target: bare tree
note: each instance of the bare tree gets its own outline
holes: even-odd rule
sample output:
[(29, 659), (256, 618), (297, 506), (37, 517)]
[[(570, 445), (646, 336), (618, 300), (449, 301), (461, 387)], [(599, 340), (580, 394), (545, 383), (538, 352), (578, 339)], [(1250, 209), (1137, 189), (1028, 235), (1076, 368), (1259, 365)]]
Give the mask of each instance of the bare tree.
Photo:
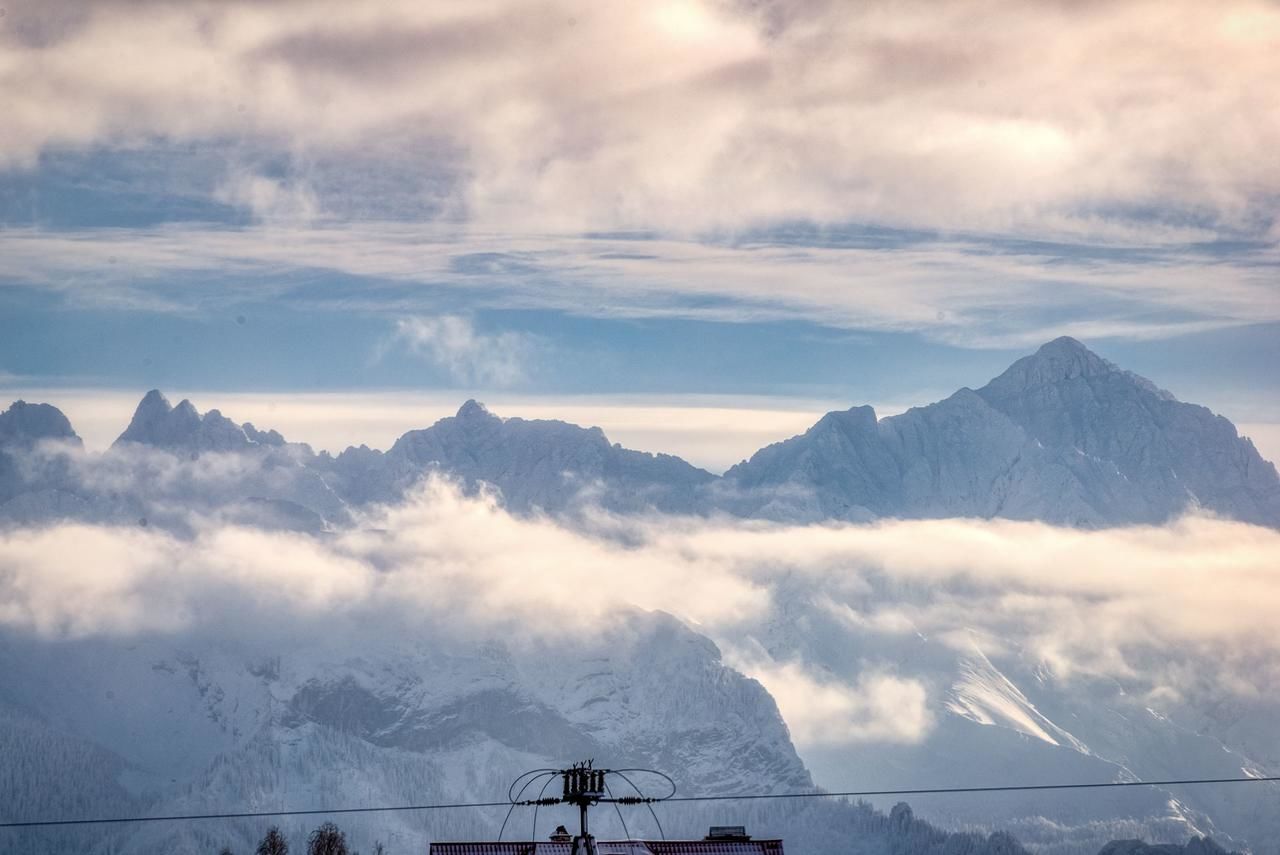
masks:
[(345, 835), (333, 822), (325, 822), (311, 833), (308, 842), (308, 855), (350, 855), (346, 842)]
[(288, 855), (289, 849), (288, 844), (278, 827), (272, 826), (261, 841), (256, 850), (256, 855)]

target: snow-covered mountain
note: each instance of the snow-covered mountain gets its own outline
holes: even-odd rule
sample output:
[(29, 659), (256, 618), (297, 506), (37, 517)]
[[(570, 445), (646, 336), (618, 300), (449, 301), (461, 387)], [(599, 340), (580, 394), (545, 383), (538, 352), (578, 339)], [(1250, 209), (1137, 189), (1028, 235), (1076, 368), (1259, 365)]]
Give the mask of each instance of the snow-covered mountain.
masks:
[(51, 405), (17, 402), (0, 417), (0, 469), (0, 521), (27, 526), (67, 519), (96, 523), (154, 525), (184, 533), (201, 520), (215, 519), (270, 528), (317, 532), (349, 520), (348, 505), (313, 467), (315, 455), (307, 444), (286, 442), (276, 431), (259, 431), (251, 424), (238, 425), (214, 410), (202, 415), (185, 399), (175, 407), (155, 389), (144, 397), (126, 430), (105, 454), (87, 454), (64, 415)]
[(617, 511), (637, 511), (649, 508), (671, 513), (689, 513), (697, 508), (701, 489), (715, 477), (675, 456), (634, 451), (609, 442), (599, 427), (586, 429), (559, 421), (501, 419), (473, 400), (465, 402), (454, 417), (442, 419), (431, 427), (403, 434), (385, 455), (363, 447), (351, 448), (334, 458), (322, 454), (315, 464), (341, 494), (356, 503), (393, 500), (427, 472), (443, 472), (473, 488), (483, 483), (499, 490), (507, 507), (519, 513), (539, 509), (558, 513), (587, 503)]
[(1145, 379), (1116, 367), (1071, 338), (1058, 338), (1021, 360), (979, 390), (961, 389), (947, 399), (878, 421), (870, 406), (827, 414), (805, 434), (767, 447), (727, 472), (724, 480), (749, 499), (741, 513), (792, 520), (967, 517), (1027, 519), (1090, 527), (1164, 521), (1197, 506), (1227, 517), (1270, 526), (1280, 525), (1280, 482), (1275, 469), (1229, 421), (1200, 406), (1180, 402)]
[[(243, 626), (69, 640), (0, 629), (1, 815), (182, 812), (225, 807), (488, 799), (522, 769), (587, 756), (675, 771), (686, 791), (724, 792), (806, 788), (816, 780), (840, 790), (1054, 781), (1178, 777), (1188, 768), (1211, 775), (1275, 774), (1277, 702), (1268, 696), (1198, 694), (1149, 703), (1147, 688), (1108, 678), (1058, 675), (1018, 645), (976, 637), (968, 647), (917, 632), (879, 632), (838, 617), (839, 595), (797, 578), (771, 592), (770, 614), (729, 631), (687, 626), (666, 615), (636, 612), (587, 642), (526, 648), (508, 638), (453, 638), (366, 615), (369, 627), (317, 628)], [(426, 475), (445, 474), (471, 493), (490, 491), (513, 514), (580, 528), (598, 524), (590, 509), (684, 525), (681, 518), (810, 521), (969, 517), (1037, 520), (1091, 529), (1166, 521), (1194, 507), (1248, 523), (1280, 527), (1280, 478), (1230, 422), (1112, 365), (1071, 339), (1058, 339), (983, 386), (884, 420), (866, 406), (827, 415), (803, 435), (769, 446), (719, 478), (672, 456), (621, 449), (596, 428), (496, 416), (474, 401), (429, 428), (407, 432), (386, 452), (361, 446), (332, 457), (268, 431), (149, 392), (110, 451), (86, 453), (67, 419), (52, 405), (17, 402), (0, 415), (0, 529), (20, 536), (66, 520), (117, 530), (161, 529), (190, 544), (205, 530), (269, 529), (309, 548), (370, 524), (372, 507), (401, 502)], [(1090, 853), (1111, 838), (1212, 836), (1276, 855), (1275, 787), (1240, 790), (1129, 790), (1093, 800), (1023, 795), (968, 801), (919, 799), (917, 811), (982, 833), (958, 843), (898, 810), (890, 818), (860, 808), (735, 806), (732, 817), (788, 836), (801, 852), (1018, 852), (1015, 844), (985, 835), (1003, 826), (1046, 855)], [(919, 743), (856, 741), (814, 751), (802, 765), (772, 699), (757, 683), (726, 667), (706, 636), (853, 686), (869, 666), (903, 670), (924, 686), (936, 724)], [(24, 839), (32, 851), (215, 851), (227, 841), (197, 827), (118, 830), (89, 842), (79, 832)], [(432, 836), (492, 834), (493, 816), (397, 818), (390, 826), (408, 851)], [(683, 807), (671, 816), (691, 833), (724, 816)], [(240, 850), (262, 829), (235, 825)], [(362, 840), (388, 824), (354, 825)], [(905, 597), (889, 589), (856, 596)], [(849, 849), (855, 832), (871, 843)]]
[(79, 510), (75, 494), (69, 491), (71, 477), (66, 465), (48, 465), (36, 451), (43, 444), (52, 443), (79, 451), (82, 442), (63, 413), (50, 404), (31, 404), (19, 399), (0, 415), (0, 510), (0, 518), (37, 522), (77, 515)]
[[(889, 669), (924, 684), (934, 722), (923, 739), (914, 742), (848, 741), (805, 754), (809, 767), (821, 785), (838, 790), (906, 789), (928, 782), (935, 787), (1003, 786), (1014, 783), (1174, 780), (1195, 776), (1227, 778), (1276, 774), (1275, 722), (1280, 719), (1280, 699), (1270, 695), (1230, 700), (1212, 691), (1171, 701), (1154, 702), (1144, 680), (1057, 674), (1030, 652), (1002, 639), (989, 640), (973, 634), (967, 645), (910, 631), (885, 632), (846, 620), (832, 587), (796, 582), (779, 591), (773, 617), (731, 642), (752, 645), (776, 662), (800, 662), (835, 685), (851, 685), (869, 669)], [(1185, 840), (1203, 835), (1258, 853), (1277, 853), (1280, 827), (1272, 810), (1280, 785), (1258, 785), (1228, 789), (1192, 786), (1073, 792), (986, 794), (967, 798), (919, 796), (912, 799), (916, 811), (952, 826), (1007, 829), (1025, 844), (1046, 855), (1095, 851), (1111, 839)], [(1154, 658), (1133, 667), (1154, 673), (1163, 663)], [(1210, 680), (1213, 663), (1201, 661), (1178, 666), (1203, 669)], [(866, 590), (849, 593), (851, 603), (866, 603)]]
[[(294, 625), (287, 634), (240, 629), (236, 636), (49, 644), (10, 635), (0, 649), (0, 741), (8, 744), (5, 783), (6, 817), (215, 810), (234, 804), (256, 809), (299, 805), (326, 806), (493, 799), (519, 771), (572, 757), (598, 757), (619, 766), (653, 766), (673, 770), (685, 791), (726, 792), (764, 780), (783, 790), (812, 786), (770, 698), (759, 685), (722, 666), (715, 646), (666, 616), (636, 614), (616, 624), (593, 645), (567, 649), (461, 642), (405, 626), (395, 634), (349, 626)], [(369, 827), (397, 829), (407, 842), (400, 851), (416, 851), (428, 833), (467, 828), (471, 834), (496, 832), (501, 812), (444, 817), (445, 829), (418, 815), (390, 816)], [(106, 835), (106, 843), (145, 852), (160, 839), (179, 846), (165, 851), (209, 851), (182, 837), (202, 830), (133, 828)], [(86, 757), (101, 756), (92, 775), (82, 775)]]
[(258, 442), (257, 437), (261, 435), (249, 425), (242, 427), (224, 416), (216, 409), (201, 415), (190, 401), (184, 399), (174, 408), (159, 390), (152, 390), (146, 394), (137, 407), (129, 425), (116, 441), (117, 446), (134, 443), (151, 447), (182, 452), (229, 452), (242, 451), (258, 445), (283, 445), (283, 438), (271, 431), (268, 442)]
[[(212, 812), (228, 808), (255, 810), (494, 800), (521, 771), (589, 756), (615, 767), (643, 766), (670, 770), (682, 792), (713, 795), (767, 789), (792, 792), (813, 787), (774, 705), (760, 685), (723, 666), (716, 646), (663, 614), (635, 614), (614, 623), (591, 644), (522, 646), (496, 640), (462, 642), (403, 626), (366, 631), (348, 625), (271, 628), (224, 636), (49, 643), (8, 635), (0, 649), (0, 744), (5, 750), (0, 818)], [(978, 855), (1020, 855), (1024, 850), (1002, 835), (943, 833), (898, 808), (891, 817), (846, 803), (788, 811), (750, 807), (732, 814), (759, 834), (785, 834), (798, 852), (919, 853), (964, 851)], [(247, 851), (269, 821), (6, 832), (6, 851), (111, 853)], [(395, 852), (423, 851), (430, 839), (492, 838), (503, 820), (502, 808), (342, 818), (342, 825), (358, 846), (382, 839)], [(662, 812), (666, 834), (697, 835), (725, 816), (724, 807), (684, 806)], [(527, 808), (514, 815), (512, 838), (542, 837), (571, 819), (563, 809), (542, 809), (535, 831)], [(658, 834), (644, 809), (628, 809), (630, 833)], [(599, 835), (624, 835), (613, 815), (599, 810), (592, 823)], [(306, 818), (280, 822), (297, 842), (309, 828)], [(636, 782), (658, 793), (663, 789), (641, 775)]]
[(1186, 845), (1166, 844), (1151, 845), (1139, 840), (1126, 840), (1112, 841), (1098, 855), (1227, 855), (1226, 851), (1210, 839), (1197, 837), (1191, 839)]
[[(518, 513), (539, 511), (562, 515), (590, 506), (613, 511), (732, 515), (794, 522), (947, 517), (1030, 519), (1089, 528), (1165, 521), (1195, 507), (1251, 523), (1280, 527), (1280, 476), (1227, 419), (1178, 400), (1144, 379), (1113, 365), (1070, 338), (1049, 342), (976, 391), (963, 388), (945, 400), (879, 420), (868, 405), (827, 414), (802, 435), (766, 447), (719, 478), (670, 455), (634, 451), (609, 442), (602, 430), (553, 421), (498, 417), (473, 400), (430, 427), (405, 433), (386, 453), (360, 445), (333, 456), (210, 411), (202, 415), (189, 400), (172, 407), (159, 390), (148, 392), (110, 453), (86, 467), (114, 472), (106, 497), (83, 463), (31, 454), (36, 447), (79, 442), (64, 416), (51, 406), (16, 403), (0, 424), (0, 518), (28, 523), (59, 517), (119, 520), (149, 516), (137, 491), (155, 497), (156, 478), (129, 485), (127, 474), (162, 468), (169, 502), (281, 527), (316, 530), (346, 521), (350, 508), (397, 500), (427, 474), (442, 473), (472, 489), (493, 488), (507, 508)], [(20, 471), (15, 455), (38, 458)]]

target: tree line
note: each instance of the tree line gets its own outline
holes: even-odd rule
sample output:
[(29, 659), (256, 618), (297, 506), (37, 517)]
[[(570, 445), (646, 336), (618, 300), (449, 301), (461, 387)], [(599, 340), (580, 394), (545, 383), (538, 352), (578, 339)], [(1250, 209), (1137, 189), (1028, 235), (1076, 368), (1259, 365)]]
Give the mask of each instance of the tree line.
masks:
[[(305, 855), (360, 855), (359, 851), (353, 851), (348, 848), (345, 835), (334, 822), (325, 822), (309, 834)], [(287, 840), (277, 826), (272, 826), (266, 833), (254, 851), (254, 855), (289, 855), (290, 850)], [(374, 843), (371, 855), (386, 855), (384, 844), (380, 841)], [(218, 855), (235, 855), (229, 848), (223, 848)]]

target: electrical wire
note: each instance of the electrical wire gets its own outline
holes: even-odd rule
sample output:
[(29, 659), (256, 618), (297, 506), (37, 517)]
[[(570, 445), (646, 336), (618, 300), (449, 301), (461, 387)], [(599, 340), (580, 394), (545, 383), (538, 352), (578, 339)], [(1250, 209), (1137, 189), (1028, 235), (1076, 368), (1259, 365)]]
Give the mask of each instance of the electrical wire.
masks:
[[(543, 774), (559, 774), (561, 770), (549, 768), (541, 768), (527, 771), (514, 779), (509, 787), (508, 794), (508, 799), (514, 804), (517, 800), (519, 795), (515, 793), (515, 786), (525, 778), (531, 776), (535, 779)], [(521, 794), (528, 785), (527, 782), (521, 789)]]
[[(632, 787), (642, 799), (647, 799), (643, 791), (633, 783), (625, 773), (627, 771), (637, 772), (638, 771), (655, 771), (653, 770), (618, 770), (613, 773), (618, 775)], [(655, 810), (650, 802), (646, 800), (645, 804), (648, 809), (658, 828), (661, 838), (665, 841), (665, 832)], [(675, 782), (663, 773), (657, 772), (660, 775), (668, 780), (672, 787), (671, 794), (662, 800), (669, 800), (676, 792)]]
[[(622, 826), (624, 833), (624, 838), (630, 841), (631, 837), (624, 818), (621, 811), (620, 806), (615, 799), (613, 803), (616, 813)], [(604, 782), (605, 790), (611, 800), (614, 798), (612, 792), (607, 782)]]
[(632, 773), (646, 773), (655, 775), (664, 779), (671, 788), (670, 793), (665, 796), (657, 797), (658, 802), (668, 800), (674, 796), (677, 790), (674, 780), (668, 775), (658, 770), (645, 768), (625, 768), (618, 770), (609, 770), (617, 774)]
[(1148, 787), (1280, 782), (1280, 776), (1263, 776), (1239, 778), (1210, 778), (1167, 780), (1051, 784), (923, 788), (832, 792), (814, 792), (673, 797), (666, 800), (676, 802), (695, 802), (772, 799), (823, 798), (922, 795), (940, 795), (972, 793), (1018, 792), (1136, 787)]
[(292, 816), (354, 814), (405, 811), (420, 811), (500, 807), (509, 806), (509, 801), (496, 802), (448, 803), (437, 804), (349, 808), (261, 811), (250, 811), (134, 817), (118, 817), (79, 819), (1, 822), (0, 828), (23, 828), (84, 825), (232, 819)]
[(534, 808), (532, 822), (531, 838), (536, 839), (537, 831), (537, 819), (539, 807), (546, 789), (554, 779), (554, 774), (543, 784), (538, 797), (534, 804)]
[[(553, 777), (558, 774), (558, 770), (548, 769), (539, 769), (524, 773), (513, 781), (509, 788), (508, 795), (510, 806), (499, 831), (498, 841), (501, 841), (506, 826), (514, 810), (519, 804), (519, 798), (530, 785), (544, 775)], [(518, 793), (513, 792), (516, 783), (530, 775), (529, 780), (525, 782)]]
[[(1274, 783), (1280, 782), (1280, 775), (1237, 778), (1199, 778), (1141, 781), (989, 786), (919, 788), (833, 792), (808, 792), (691, 796), (673, 796), (663, 800), (677, 802), (706, 802), (717, 801), (927, 795), (942, 795), (972, 793), (1049, 791), (1117, 788)], [(297, 810), (224, 812), (214, 813), (131, 817), (116, 817), (0, 822), (0, 828), (31, 828), (61, 826), (236, 819), (293, 816), (355, 814), (511, 807), (511, 800), (501, 801)]]

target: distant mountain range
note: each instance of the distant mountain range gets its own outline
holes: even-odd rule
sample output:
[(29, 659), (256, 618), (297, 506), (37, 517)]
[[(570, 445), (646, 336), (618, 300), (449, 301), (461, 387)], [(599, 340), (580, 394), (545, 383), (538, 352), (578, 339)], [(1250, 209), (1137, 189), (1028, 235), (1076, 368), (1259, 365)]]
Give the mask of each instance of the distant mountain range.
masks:
[[(93, 813), (186, 813), (231, 806), (257, 808), (489, 798), (522, 769), (595, 754), (676, 771), (690, 793), (810, 789), (813, 773), (863, 789), (949, 784), (1173, 778), (1190, 767), (1221, 777), (1274, 773), (1275, 704), (1269, 698), (1181, 703), (1177, 722), (1111, 679), (1059, 679), (1025, 651), (966, 649), (916, 633), (879, 636), (845, 624), (813, 581), (798, 577), (776, 591), (753, 639), (776, 662), (803, 662), (835, 680), (854, 681), (867, 662), (901, 663), (928, 685), (938, 726), (918, 745), (860, 742), (821, 751), (805, 767), (769, 693), (723, 663), (715, 643), (669, 615), (631, 612), (590, 643), (530, 649), (512, 640), (451, 638), (434, 626), (382, 626), (390, 617), (347, 617), (295, 631), (271, 627), (53, 641), (0, 627), (0, 819)], [(1186, 403), (1066, 338), (1048, 343), (985, 385), (882, 420), (867, 406), (827, 414), (802, 435), (768, 446), (719, 477), (669, 455), (623, 449), (597, 428), (497, 416), (470, 400), (452, 417), (403, 435), (386, 452), (359, 446), (334, 455), (150, 391), (110, 450), (87, 453), (66, 416), (49, 404), (16, 402), (0, 415), (0, 527), (19, 534), (64, 521), (163, 529), (174, 543), (221, 524), (298, 532), (277, 540), (321, 545), (368, 521), (372, 506), (397, 502), (433, 472), (493, 496), (515, 515), (551, 514), (567, 527), (592, 519), (591, 510), (796, 522), (955, 517), (1037, 520), (1089, 529), (1165, 522), (1190, 510), (1280, 528), (1280, 476), (1227, 419)], [(1102, 803), (1010, 797), (929, 804), (930, 815), (983, 833), (947, 834), (898, 807), (887, 815), (857, 805), (739, 805), (730, 814), (760, 832), (783, 833), (795, 855), (1017, 855), (1027, 850), (992, 827), (1011, 828), (1024, 844), (1046, 855), (1091, 855), (1111, 837), (1206, 835), (1277, 854), (1273, 789), (1227, 792), (1181, 788), (1126, 791)], [(229, 841), (242, 852), (261, 834), (258, 825), (240, 822), (221, 838), (204, 826), (120, 828), (86, 838), (79, 830), (16, 838), (24, 852), (215, 852)], [(491, 816), (395, 818), (351, 827), (359, 840), (389, 829), (402, 836), (392, 852), (420, 851), (427, 839), (493, 833)], [(663, 818), (688, 833), (726, 815), (690, 807)], [(1109, 852), (1219, 853), (1212, 843), (1152, 850), (1120, 841)]]
[[(405, 434), (385, 453), (360, 445), (333, 456), (212, 410), (202, 415), (189, 400), (172, 407), (159, 391), (148, 392), (112, 450), (153, 449), (183, 458), (213, 453), (249, 453), (273, 471), (270, 480), (246, 472), (244, 484), (222, 484), (221, 509), (235, 515), (250, 503), (262, 524), (311, 529), (342, 523), (352, 507), (394, 501), (429, 472), (445, 473), (473, 490), (487, 484), (514, 513), (571, 514), (587, 506), (623, 512), (718, 514), (792, 522), (949, 517), (1009, 518), (1093, 528), (1163, 522), (1192, 508), (1263, 526), (1280, 526), (1280, 477), (1230, 421), (1200, 406), (1181, 402), (1154, 384), (1099, 357), (1074, 339), (1060, 338), (1046, 344), (976, 391), (966, 388), (939, 402), (879, 420), (868, 405), (826, 414), (804, 434), (766, 447), (719, 478), (674, 456), (630, 450), (609, 442), (601, 430), (552, 421), (499, 418), (475, 401), (466, 401), (455, 416)], [(25, 523), (54, 518), (124, 520), (147, 511), (124, 490), (105, 497), (44, 456), (39, 465), (17, 465), (16, 458), (43, 440), (79, 442), (65, 416), (49, 405), (17, 402), (0, 416), (0, 518)]]

